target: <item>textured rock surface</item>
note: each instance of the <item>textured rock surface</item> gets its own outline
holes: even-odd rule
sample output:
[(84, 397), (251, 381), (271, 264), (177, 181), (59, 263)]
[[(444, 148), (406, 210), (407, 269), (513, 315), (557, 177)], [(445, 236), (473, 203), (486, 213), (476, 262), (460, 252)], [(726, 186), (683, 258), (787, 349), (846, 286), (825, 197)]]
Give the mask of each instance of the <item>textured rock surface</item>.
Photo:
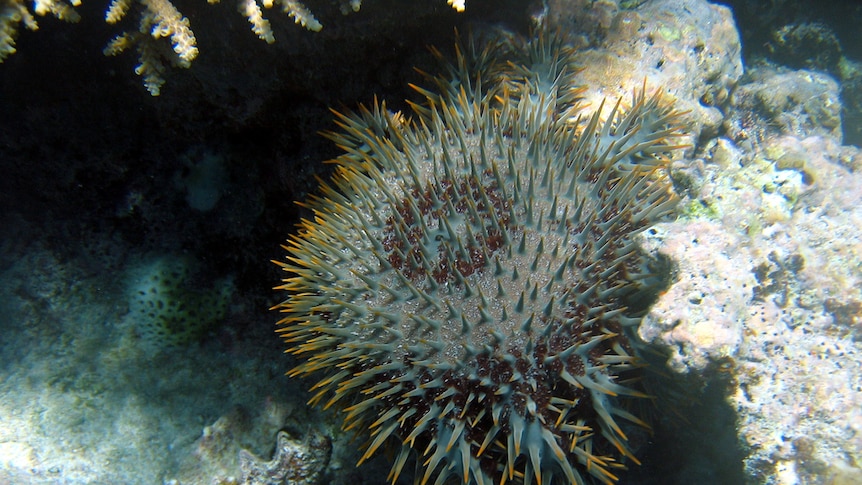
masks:
[[(677, 261), (677, 281), (658, 301), (639, 329), (643, 338), (666, 347), (671, 353), (670, 365), (678, 371), (700, 373), (713, 366), (726, 366), (734, 377), (736, 390), (728, 397), (738, 414), (740, 439), (748, 448), (746, 470), (752, 480), (762, 483), (816, 483), (846, 472), (843, 467), (859, 462), (862, 445), (862, 383), (858, 370), (862, 364), (859, 344), (862, 270), (862, 153), (855, 147), (841, 146), (837, 139), (823, 135), (822, 124), (811, 121), (805, 109), (796, 116), (782, 111), (787, 122), (777, 131), (759, 131), (738, 148), (726, 138), (711, 142), (703, 160), (680, 171), (695, 179), (683, 219), (657, 228), (655, 233), (646, 235), (646, 245)], [(800, 93), (808, 90), (808, 83), (800, 83)], [(815, 135), (806, 137), (804, 126)]]
[(597, 105), (605, 96), (613, 99), (626, 94), (646, 82), (648, 86), (661, 87), (677, 98), (679, 109), (691, 111), (686, 120), (689, 132), (696, 138), (702, 131), (715, 134), (724, 119), (720, 107), (726, 103), (730, 92), (743, 72), (740, 41), (730, 9), (699, 0), (659, 0), (646, 2), (632, 10), (619, 9), (614, 2), (576, 2), (560, 2), (550, 20), (568, 31), (583, 31), (593, 25), (599, 32), (592, 32), (593, 45), (586, 45), (575, 57), (585, 68), (577, 80), (587, 87), (586, 99)]
[(802, 137), (816, 135), (827, 136), (837, 140), (841, 138), (841, 103), (839, 86), (833, 78), (824, 73), (804, 70), (792, 71), (761, 66), (752, 68), (748, 73), (748, 81), (733, 92), (728, 120), (725, 124), (730, 139), (750, 151), (756, 150), (756, 144), (764, 141), (765, 137), (786, 134)]
[(643, 236), (644, 246), (674, 260), (676, 279), (641, 324), (640, 335), (670, 352), (669, 366), (677, 372), (705, 376), (716, 370), (733, 378), (728, 402), (737, 410), (740, 440), (746, 451), (745, 469), (751, 481), (766, 483), (814, 483), (859, 472), (847, 463), (859, 462), (862, 394), (857, 370), (860, 366), (859, 336), (862, 314), (859, 285), (862, 280), (862, 238), (860, 154), (856, 148), (841, 146), (840, 88), (832, 78), (819, 72), (759, 66), (737, 87), (742, 71), (738, 37), (729, 10), (702, 2), (648, 2), (632, 11), (620, 10), (616, 2), (571, 2), (553, 20), (584, 33), (586, 49), (577, 55), (587, 68), (581, 75), (596, 97), (641, 83), (662, 83), (692, 110), (689, 120), (703, 128), (693, 162), (677, 168), (678, 189), (687, 194), (679, 222), (658, 226)]

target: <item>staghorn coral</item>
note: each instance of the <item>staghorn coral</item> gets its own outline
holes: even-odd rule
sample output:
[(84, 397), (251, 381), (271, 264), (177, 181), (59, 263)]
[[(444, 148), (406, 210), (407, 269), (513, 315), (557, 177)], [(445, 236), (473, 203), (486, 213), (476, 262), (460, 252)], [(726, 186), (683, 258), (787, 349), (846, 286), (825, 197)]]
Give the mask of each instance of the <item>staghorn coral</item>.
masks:
[[(124, 20), (130, 10), (134, 10), (138, 27), (123, 31), (106, 44), (103, 54), (113, 56), (134, 48), (140, 60), (134, 71), (143, 78), (144, 85), (151, 95), (158, 96), (165, 81), (164, 76), (168, 65), (187, 69), (198, 54), (197, 42), (189, 21), (169, 0), (112, 0), (105, 13), (105, 21), (109, 24), (115, 24)], [(7, 57), (16, 52), (15, 43), (20, 23), (30, 30), (38, 30), (38, 25), (33, 14), (43, 16), (50, 13), (59, 19), (75, 23), (81, 18), (73, 7), (80, 6), (81, 0), (69, 0), (68, 4), (60, 0), (34, 0), (32, 10), (28, 8), (24, 0), (0, 0), (0, 63)], [(303, 3), (295, 0), (238, 0), (238, 10), (248, 19), (252, 31), (262, 40), (272, 44), (275, 40), (269, 21), (263, 14), (261, 7), (269, 9), (278, 4), (282, 10), (298, 24), (312, 31), (320, 31), (323, 26)], [(361, 0), (341, 0), (341, 9), (343, 13), (360, 10)], [(465, 10), (465, 0), (446, 0), (458, 13)], [(170, 47), (159, 39), (169, 38)], [(221, 0), (207, 0), (213, 5)]]
[[(189, 20), (180, 13), (169, 0), (135, 0), (135, 4), (140, 6), (138, 30), (134, 31), (126, 31), (112, 39), (104, 50), (105, 55), (116, 55), (134, 46), (138, 52), (140, 62), (135, 71), (139, 75), (143, 77), (145, 86), (152, 96), (158, 96), (165, 81), (163, 76), (166, 70), (165, 60), (174, 66), (189, 68), (197, 53), (196, 40), (190, 26)], [(239, 0), (238, 10), (247, 17), (253, 31), (260, 39), (272, 44), (275, 39), (269, 24), (256, 0)], [(263, 6), (270, 9), (275, 3), (279, 3), (285, 13), (294, 18), (296, 23), (312, 31), (318, 31), (323, 27), (308, 9), (300, 2), (289, 0), (263, 0)], [(106, 13), (106, 23), (113, 24), (121, 21), (133, 4), (133, 0), (113, 0)], [(173, 53), (157, 40), (169, 37)], [(220, 0), (208, 0), (209, 3), (218, 3)]]
[(73, 8), (80, 5), (80, 0), (70, 0), (68, 4), (61, 1), (49, 0), (34, 0), (32, 8), (32, 13), (23, 0), (0, 0), (0, 62), (10, 55), (16, 52), (15, 41), (18, 33), (19, 25), (23, 23), (26, 28), (33, 31), (38, 30), (38, 25), (33, 14), (43, 16), (49, 13), (61, 20), (69, 22), (77, 22), (81, 18)]
[(644, 298), (657, 282), (633, 237), (673, 211), (677, 202), (666, 173), (674, 138), (680, 135), (677, 112), (658, 95), (636, 92), (628, 109), (619, 101), (604, 115), (601, 105), (591, 117), (580, 116), (569, 53), (559, 40), (542, 37), (528, 44), (519, 61), (500, 66), (489, 51), (459, 58), (447, 77), (433, 79), (441, 94), (417, 87), (428, 103), (413, 106), (415, 122), (387, 111), (383, 103), (337, 118), (343, 132), (329, 135), (346, 153), (338, 158), (334, 179), (306, 204), (315, 213), (289, 241), (287, 262), (276, 262), (289, 274), (279, 288), (290, 296), (275, 308), (284, 313), (277, 331), (302, 360), (288, 375), (318, 375), (311, 403), (343, 408), (345, 429), (370, 432), (360, 463), (390, 445), (397, 453), (388, 479), (395, 483), (412, 452), (418, 453), (419, 483), (582, 483), (593, 480), (611, 484), (627, 459), (637, 463), (627, 435), (647, 425), (632, 412), (635, 399), (646, 397), (637, 383), (643, 367), (629, 333), (638, 325)]
[[(166, 67), (163, 60), (168, 60), (171, 64), (188, 69), (198, 53), (195, 37), (189, 26), (189, 21), (167, 0), (139, 0), (143, 10), (140, 15), (138, 30), (120, 34), (110, 41), (104, 50), (105, 55), (116, 55), (134, 46), (139, 54), (140, 64), (135, 68), (135, 73), (143, 77), (145, 86), (152, 96), (160, 95), (160, 89), (165, 81), (163, 77)], [(106, 22), (113, 24), (123, 19), (131, 4), (131, 0), (114, 0), (106, 13)], [(164, 44), (158, 42), (158, 38), (170, 38), (173, 54), (165, 48)]]

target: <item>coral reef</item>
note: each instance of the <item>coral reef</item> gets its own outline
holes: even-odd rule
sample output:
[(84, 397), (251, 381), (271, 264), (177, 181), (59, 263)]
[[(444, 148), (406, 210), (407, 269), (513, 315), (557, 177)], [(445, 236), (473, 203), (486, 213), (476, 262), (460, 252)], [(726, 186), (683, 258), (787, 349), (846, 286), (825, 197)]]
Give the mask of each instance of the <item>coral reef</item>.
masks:
[(642, 365), (629, 335), (658, 280), (634, 242), (634, 236), (673, 211), (676, 202), (666, 170), (679, 133), (678, 114), (665, 99), (638, 89), (628, 107), (620, 101), (587, 117), (579, 113), (570, 54), (561, 40), (540, 35), (505, 69), (495, 61), (493, 52), (470, 49), (449, 70), (450, 76), (433, 79), (441, 94), (418, 87), (428, 103), (414, 106), (415, 121), (387, 111), (384, 103), (338, 118), (343, 132), (329, 135), (347, 153), (338, 158), (335, 180), (307, 203), (314, 215), (289, 242), (284, 289), (289, 298), (276, 308), (285, 314), (278, 331), (302, 361), (290, 375), (321, 374), (312, 403), (343, 407), (345, 429), (371, 430), (361, 461), (392, 445), (398, 453), (388, 478), (395, 482), (413, 451), (419, 453), (421, 484), (455, 477), (462, 483), (580, 483), (590, 477), (605, 483), (615, 482), (617, 469), (637, 460), (627, 440), (646, 424), (633, 413), (632, 398), (645, 397), (637, 383)]
[(862, 384), (858, 371), (862, 357), (855, 334), (858, 330), (862, 251), (860, 150), (838, 143), (841, 131), (833, 116), (821, 117), (820, 112), (838, 113), (837, 87), (831, 82), (822, 84), (806, 70), (791, 74), (779, 70), (752, 76), (751, 85), (740, 88), (739, 111), (751, 117), (750, 95), (766, 100), (777, 99), (760, 79), (797, 77), (804, 81), (784, 85), (791, 95), (779, 102), (809, 101), (813, 86), (830, 87), (814, 99), (826, 100), (822, 105), (781, 115), (782, 123), (743, 125), (732, 131), (739, 143), (722, 137), (704, 146), (704, 158), (684, 169), (693, 179), (685, 205), (709, 206), (711, 210), (655, 227), (654, 233), (644, 234), (645, 246), (676, 260), (678, 279), (653, 307), (640, 326), (640, 336), (669, 350), (671, 367), (680, 373), (701, 374), (720, 366), (733, 380), (728, 400), (737, 412), (739, 436), (746, 449), (745, 472), (753, 483), (823, 483), (831, 477), (857, 475), (862, 447)]
[[(634, 9), (622, 9), (612, 1), (554, 0), (557, 7), (549, 17), (550, 26), (568, 32), (586, 32), (596, 45), (579, 50), (574, 54), (580, 65), (589, 66), (576, 76), (576, 81), (586, 87), (585, 100), (597, 106), (604, 98), (616, 99), (645, 81), (649, 86), (662, 86), (675, 97), (678, 109), (686, 111), (685, 122), (693, 143), (698, 136), (710, 136), (720, 131), (724, 118), (723, 109), (737, 81), (743, 74), (740, 39), (730, 10), (722, 6), (696, 0), (651, 0)], [(598, 25), (606, 25), (599, 33), (591, 33)]]
[(728, 119), (725, 124), (729, 136), (735, 144), (753, 150), (767, 138), (785, 133), (799, 135), (818, 135), (839, 138), (841, 134), (841, 107), (839, 85), (829, 76), (819, 72), (806, 70), (790, 71), (783, 68), (756, 68), (749, 69), (747, 82), (733, 91)]
[(308, 396), (283, 375), (277, 364), (261, 365), (264, 359), (276, 362), (283, 352), (268, 327), (259, 332), (252, 345), (218, 346), (216, 337), (195, 345), (195, 352), (187, 346), (152, 353), (133, 335), (140, 318), (128, 311), (127, 290), (117, 280), (123, 266), (145, 266), (153, 260), (129, 261), (109, 271), (94, 271), (88, 260), (48, 250), (38, 243), (30, 244), (26, 257), (16, 257), (10, 266), (6, 251), (0, 258), (0, 312), (3, 316), (0, 346), (4, 362), (0, 390), (0, 484), (158, 483), (191, 485), (236, 484), (240, 476), (239, 451), (243, 447), (260, 456), (271, 453), (279, 430), (306, 430), (311, 419), (302, 403)]
[[(105, 55), (114, 56), (132, 48), (138, 52), (139, 62), (135, 69), (136, 74), (142, 76), (144, 85), (152, 96), (158, 96), (165, 81), (164, 75), (169, 65), (188, 69), (198, 53), (197, 42), (189, 20), (168, 0), (112, 0), (105, 13), (105, 21), (109, 24), (117, 24), (125, 19), (130, 10), (134, 10), (138, 25), (114, 37), (103, 50)], [(43, 16), (49, 13), (59, 19), (71, 22), (79, 22), (80, 16), (73, 7), (80, 6), (80, 0), (71, 0), (68, 4), (61, 0), (40, 0), (33, 3), (32, 12), (25, 0), (1, 0), (0, 5), (0, 62), (16, 52), (15, 43), (20, 23), (30, 30), (38, 30), (38, 25), (33, 14)], [(261, 6), (268, 9), (279, 3), (282, 10), (298, 24), (311, 31), (319, 31), (324, 27), (303, 3), (295, 0), (263, 0), (261, 4), (254, 0), (239, 0), (238, 11), (247, 18), (253, 32), (262, 40), (272, 44), (275, 39), (269, 20), (264, 17)], [(360, 10), (361, 0), (341, 0), (342, 13)], [(456, 11), (461, 12), (465, 10), (465, 0), (446, 0)], [(169, 46), (161, 41), (164, 37), (169, 39)], [(219, 3), (219, 0), (209, 0), (209, 3)]]
[[(858, 117), (849, 117), (847, 107), (855, 101), (846, 81), (853, 78), (853, 61), (838, 60), (841, 84), (825, 73), (750, 62), (743, 78), (739, 37), (729, 10), (702, 2), (647, 2), (633, 11), (613, 10), (611, 2), (572, 2), (610, 10), (597, 47), (579, 57), (603, 68), (585, 70), (580, 79), (596, 89), (616, 89), (616, 84), (631, 85), (636, 76), (654, 83), (663, 78), (687, 109), (695, 131), (701, 139), (694, 160), (675, 165), (671, 174), (682, 196), (682, 217), (674, 223), (661, 223), (641, 235), (645, 248), (667, 256), (674, 264), (675, 281), (651, 309), (638, 330), (642, 338), (668, 352), (670, 369), (696, 383), (718, 376), (728, 388), (725, 399), (735, 413), (745, 475), (753, 483), (822, 483), (858, 475), (861, 399), (859, 379), (860, 354), (858, 342), (859, 321), (860, 202), (860, 150), (840, 143), (855, 140), (847, 135), (859, 130)], [(768, 7), (783, 16), (804, 2), (776, 2)], [(833, 36), (824, 57), (833, 67), (836, 61)], [(789, 24), (787, 18), (776, 24), (758, 26), (767, 34)], [(735, 1), (741, 12), (766, 6)], [(803, 18), (819, 14), (820, 4), (805, 10)], [(771, 40), (748, 42), (749, 52)], [(568, 14), (581, 10), (559, 9), (557, 13)], [(744, 26), (751, 16), (737, 15)], [(729, 464), (731, 457), (712, 458)]]
[[(326, 376), (322, 370), (308, 380), (286, 378), (284, 370), (303, 362), (285, 350), (260, 310), (277, 302), (267, 286), (278, 278), (276, 247), (302, 215), (313, 219), (311, 209), (295, 205), (339, 164), (317, 163), (341, 153), (316, 133), (329, 127), (328, 106), (356, 105), (376, 93), (403, 116), (381, 138), (409, 135), (424, 118), (401, 100), (425, 99), (401, 88), (435, 67), (424, 45), (451, 46), (453, 28), (510, 39), (538, 18), (575, 37), (574, 64), (584, 67), (566, 82), (584, 87), (590, 110), (645, 83), (673, 97), (692, 149), (670, 166), (670, 177), (679, 196), (678, 220), (656, 223), (636, 236), (642, 248), (672, 269), (673, 277), (637, 328), (652, 348), (650, 371), (610, 366), (604, 371), (626, 389), (645, 390), (656, 399), (608, 395), (606, 403), (649, 422), (652, 433), (613, 414), (640, 466), (614, 449), (593, 418), (592, 455), (615, 459), (606, 468), (624, 483), (730, 483), (773, 484), (862, 483), (862, 385), (858, 371), (862, 366), (862, 236), (862, 152), (858, 151), (861, 73), (858, 13), (845, 2), (793, 0), (736, 3), (735, 12), (705, 0), (623, 0), (471, 1), (465, 16), (442, 2), (363, 1), (361, 14), (341, 15), (353, 7), (335, 0), (302, 0), (326, 28), (312, 33), (258, 2), (242, 2), (243, 14), (268, 22), (275, 44), (265, 46), (236, 12), (237, 2), (208, 5), (198, 0), (169, 0), (188, 19), (200, 51), (188, 70), (173, 69), (171, 36), (150, 39), (165, 67), (161, 99), (144, 96), (139, 77), (128, 75), (138, 61), (138, 43), (114, 59), (98, 53), (120, 31), (138, 34), (145, 5), (132, 1), (119, 24), (107, 25), (101, 15), (110, 2), (63, 3), (81, 22), (65, 26), (43, 3), (0, 1), (3, 49), (20, 49), (0, 67), (0, 208), (0, 361), (0, 483), (155, 483), (191, 485), (236, 485), (241, 480), (240, 449), (269, 462), (281, 430), (301, 444), (312, 429), (332, 438), (333, 454), (319, 481), (339, 485), (380, 485), (398, 456), (400, 441), (393, 436), (357, 468), (367, 446), (351, 437), (383, 417), (375, 414), (350, 431), (339, 431), (344, 415), (307, 406), (307, 387)], [(189, 345), (141, 345), (141, 315), (127, 290), (128, 268), (146, 268), (156, 253), (200, 260), (209, 273), (180, 286), (203, 293), (227, 273), (237, 275), (229, 315)], [(521, 98), (512, 67), (481, 69), (482, 90), (497, 91), (501, 98), (487, 101), (493, 114), (504, 97)], [(427, 433), (417, 436), (398, 483), (422, 481)], [(502, 430), (479, 458), (502, 459), (508, 481), (508, 457), (497, 454), (512, 433)], [(817, 24), (825, 52), (805, 49), (804, 23)], [(511, 481), (536, 481), (535, 473), (523, 475), (531, 459), (522, 445)], [(478, 130), (463, 135), (469, 153), (481, 155)], [(450, 75), (434, 108), (461, 95), (449, 89)], [(460, 312), (475, 316), (481, 303), (478, 291)], [(342, 397), (334, 406), (374, 397), (374, 393)], [(749, 12), (767, 9), (778, 16), (765, 22)], [(584, 482), (599, 482), (575, 462)], [(496, 287), (481, 292), (492, 307)], [(362, 154), (380, 147), (349, 145)], [(461, 482), (454, 469), (446, 482)], [(784, 34), (780, 53), (774, 38)]]
[(780, 64), (798, 69), (803, 68), (828, 72), (836, 72), (838, 64), (842, 56), (842, 51), (839, 39), (826, 25), (816, 22), (804, 22), (796, 24), (788, 24), (775, 30), (771, 33), (772, 40), (766, 45), (770, 56)]
[(765, 4), (734, 0), (724, 0), (736, 11), (740, 30), (745, 42), (745, 56), (750, 67), (766, 64), (819, 72), (820, 76), (831, 76), (840, 83), (844, 143), (862, 146), (862, 92), (859, 67), (862, 51), (858, 26), (862, 18), (862, 12), (854, 4), (842, 2), (825, 3), (814, 0), (783, 0)]

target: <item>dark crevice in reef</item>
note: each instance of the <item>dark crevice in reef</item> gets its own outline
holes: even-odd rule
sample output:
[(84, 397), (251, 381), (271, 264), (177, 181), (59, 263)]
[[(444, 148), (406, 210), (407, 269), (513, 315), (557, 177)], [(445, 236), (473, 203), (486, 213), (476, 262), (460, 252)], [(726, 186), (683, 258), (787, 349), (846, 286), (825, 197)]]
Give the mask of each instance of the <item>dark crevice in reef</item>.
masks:
[[(628, 469), (620, 473), (619, 485), (633, 484), (644, 485), (686, 485), (694, 483), (709, 485), (744, 484), (743, 458), (747, 456), (737, 438), (736, 411), (728, 403), (729, 394), (737, 388), (733, 378), (733, 360), (728, 358), (697, 374), (680, 374), (666, 366), (669, 356), (667, 352), (640, 341), (638, 354), (649, 366), (644, 378), (646, 392), (654, 397), (648, 401), (636, 405), (635, 414), (643, 417), (651, 427), (649, 433), (631, 424), (626, 430), (632, 442), (641, 442), (635, 454), (641, 461), (641, 466), (628, 463)], [(675, 282), (677, 270), (675, 262), (666, 256), (658, 254), (647, 259), (645, 266), (654, 276), (646, 281), (647, 286), (626, 298), (630, 315), (644, 315), (665, 291)]]
[(652, 433), (638, 455), (642, 462), (641, 466), (634, 465), (621, 475), (619, 485), (631, 484), (646, 485), (686, 485), (695, 483), (704, 485), (746, 484), (743, 462), (746, 453), (738, 440), (736, 412), (728, 403), (728, 396), (736, 387), (733, 381), (732, 360), (719, 362), (700, 375), (680, 375), (664, 366), (665, 357), (659, 353), (651, 354), (647, 351), (641, 354), (651, 365), (647, 378), (647, 388), (654, 397), (643, 413), (652, 428)]
[(645, 314), (649, 309), (658, 299), (661, 294), (669, 289), (675, 280), (677, 270), (674, 261), (665, 255), (661, 254), (643, 255), (645, 261), (645, 269), (653, 276), (643, 279), (644, 287), (625, 298), (625, 304), (628, 309), (627, 313), (634, 316)]

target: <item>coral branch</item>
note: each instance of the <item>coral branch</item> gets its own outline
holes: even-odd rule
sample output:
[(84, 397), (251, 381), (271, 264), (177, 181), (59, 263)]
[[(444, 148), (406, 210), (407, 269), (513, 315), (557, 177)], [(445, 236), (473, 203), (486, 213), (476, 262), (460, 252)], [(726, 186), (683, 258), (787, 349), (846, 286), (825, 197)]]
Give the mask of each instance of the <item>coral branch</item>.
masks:
[(317, 20), (313, 15), (301, 2), (289, 0), (280, 0), (284, 12), (294, 19), (296, 23), (301, 25), (306, 28), (313, 31), (317, 31), (321, 30), (323, 26)]
[[(16, 52), (15, 41), (17, 37), (19, 24), (23, 23), (26, 28), (33, 31), (38, 30), (38, 25), (33, 15), (22, 0), (0, 0), (0, 64), (7, 57)], [(42, 16), (50, 13), (57, 18), (69, 22), (77, 22), (81, 19), (79, 15), (72, 7), (80, 6), (80, 0), (72, 0), (67, 4), (60, 1), (50, 0), (35, 0), (33, 4), (33, 13)]]
[[(188, 69), (198, 53), (195, 36), (189, 22), (169, 0), (111, 0), (105, 14), (105, 23), (116, 24), (123, 20), (132, 9), (136, 10), (138, 18), (138, 30), (124, 31), (110, 41), (103, 51), (105, 55), (117, 55), (133, 47), (137, 50), (140, 62), (134, 71), (143, 78), (145, 86), (152, 96), (158, 96), (165, 81), (164, 76), (168, 64)], [(39, 29), (34, 14), (42, 16), (50, 14), (59, 19), (70, 22), (76, 22), (81, 18), (74, 8), (81, 4), (81, 0), (33, 0), (32, 12), (22, 0), (0, 0), (0, 62), (16, 52), (15, 44), (20, 24), (31, 31)], [(311, 31), (320, 31), (324, 26), (302, 2), (294, 0), (243, 0), (238, 0), (238, 9), (248, 20), (254, 33), (261, 39), (271, 44), (275, 39), (269, 21), (263, 14), (262, 8), (271, 8), (276, 4), (298, 24)], [(341, 0), (341, 13), (355, 12), (360, 10), (362, 0)], [(465, 9), (465, 0), (447, 0), (448, 4), (460, 12)], [(162, 38), (169, 38), (173, 53), (158, 41)], [(206, 0), (217, 4), (220, 0)]]
[(239, 11), (248, 18), (249, 23), (252, 25), (252, 30), (261, 39), (270, 44), (275, 41), (270, 25), (269, 21), (263, 17), (260, 7), (255, 0), (240, 0)]
[[(164, 59), (176, 66), (188, 68), (198, 53), (195, 37), (189, 26), (189, 21), (167, 0), (140, 0), (141, 9), (138, 30), (134, 32), (124, 32), (110, 41), (104, 50), (105, 55), (116, 55), (134, 46), (138, 52), (140, 62), (135, 69), (135, 73), (143, 77), (145, 86), (152, 96), (158, 96), (165, 81), (163, 75), (166, 70)], [(114, 0), (106, 14), (106, 22), (115, 23), (122, 19), (129, 9), (131, 0)], [(158, 41), (166, 36), (170, 38), (172, 52)]]

